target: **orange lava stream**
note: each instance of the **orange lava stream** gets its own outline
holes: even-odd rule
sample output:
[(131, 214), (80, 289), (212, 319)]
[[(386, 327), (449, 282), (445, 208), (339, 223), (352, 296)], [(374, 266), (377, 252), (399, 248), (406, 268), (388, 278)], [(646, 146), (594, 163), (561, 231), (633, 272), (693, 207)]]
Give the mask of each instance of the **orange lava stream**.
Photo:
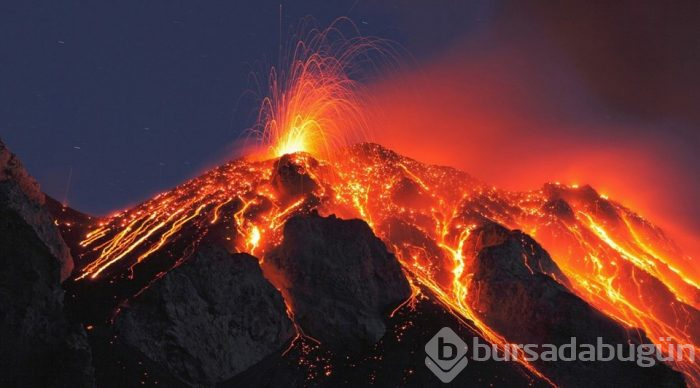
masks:
[[(330, 37), (339, 31), (333, 26), (295, 43), (284, 72), (271, 71), (268, 97), (264, 98), (253, 135), (263, 148), (263, 161), (238, 160), (230, 162), (132, 209), (110, 217), (93, 228), (80, 244), (89, 263), (80, 270), (76, 282), (114, 277), (126, 270), (134, 272), (154, 258), (177, 256), (180, 263), (187, 256), (177, 244), (182, 241), (201, 241), (209, 237), (230, 242), (229, 249), (256, 255), (263, 266), (266, 252), (281, 242), (281, 228), (290, 217), (315, 210), (324, 215), (335, 214), (342, 218), (362, 218), (392, 250), (412, 282), (415, 297), (422, 286), (430, 290), (459, 320), (502, 349), (509, 340), (488, 326), (470, 305), (468, 261), (474, 252), (466, 252), (465, 245), (474, 227), (488, 220), (531, 234), (547, 250), (569, 280), (573, 292), (599, 310), (630, 328), (639, 328), (667, 354), (669, 342), (691, 345), (700, 355), (700, 280), (682, 271), (688, 260), (662, 231), (624, 207), (597, 194), (592, 188), (549, 184), (540, 190), (523, 193), (502, 191), (486, 185), (453, 168), (425, 165), (372, 144), (349, 145), (364, 138), (365, 126), (359, 85), (350, 76), (350, 66), (369, 49), (381, 48), (380, 41), (363, 38), (336, 43)], [(686, 360), (669, 364), (683, 373), (691, 386), (700, 386), (700, 365)], [(280, 155), (296, 153), (284, 158), (298, 171), (284, 173)], [(521, 364), (535, 375), (555, 385), (534, 367), (520, 358)], [(301, 184), (305, 178), (314, 184), (310, 187)]]
[[(593, 306), (630, 328), (640, 328), (661, 350), (664, 355), (669, 353), (669, 344), (687, 344), (693, 347), (696, 355), (700, 350), (697, 333), (698, 327), (697, 314), (694, 320), (691, 311), (697, 308), (697, 296), (698, 288), (694, 282), (677, 271), (671, 270), (668, 264), (671, 260), (651, 253), (652, 248), (639, 242), (638, 237), (622, 241), (611, 236), (612, 232), (607, 230), (588, 213), (579, 210), (577, 215), (578, 225), (568, 227), (570, 232), (587, 251), (584, 257), (585, 269), (578, 267), (577, 259), (562, 253), (555, 256), (556, 262), (573, 283), (576, 292)], [(700, 366), (695, 362), (686, 359), (678, 362), (668, 361), (671, 366), (684, 373), (690, 386), (700, 385)], [(645, 289), (645, 280), (639, 279), (648, 276), (659, 281), (670, 291), (671, 300), (658, 300), (652, 291)], [(619, 267), (621, 261), (625, 261), (634, 267), (631, 277), (620, 276), (621, 271)], [(635, 235), (632, 225), (626, 224), (630, 235)], [(583, 234), (580, 228), (581, 224), (587, 226)], [(557, 247), (553, 247), (551, 251), (558, 252)]]
[[(543, 237), (542, 242), (572, 283), (573, 291), (594, 306), (629, 328), (641, 328), (665, 355), (669, 352), (669, 343), (691, 345), (698, 353), (698, 282), (683, 274), (673, 263), (683, 258), (680, 253), (661, 232), (626, 209), (596, 194), (590, 204), (572, 198), (569, 203), (574, 209), (574, 220), (567, 223), (543, 210), (556, 195), (541, 191), (526, 193), (507, 193), (471, 182), (469, 178), (446, 168), (427, 167), (411, 161), (403, 161), (392, 166), (386, 160), (389, 156), (369, 163), (350, 158), (336, 166), (343, 182), (352, 182), (337, 188), (336, 200), (341, 206), (356, 207), (356, 214), (372, 221), (372, 227), (394, 250), (400, 260), (421, 283), (429, 288), (452, 310), (468, 320), (493, 344), (505, 344), (504, 339), (482, 322), (469, 306), (467, 290), (470, 274), (465, 274), (463, 245), (473, 223), (481, 219), (494, 220), (509, 227), (522, 229)], [(451, 282), (440, 279), (439, 268), (435, 268), (436, 252), (409, 241), (398, 241), (385, 221), (393, 218), (405, 220), (435, 243), (453, 263), (448, 269), (454, 275)], [(689, 384), (698, 387), (700, 372), (698, 364), (687, 359), (686, 352), (684, 361), (669, 362), (674, 368), (684, 373)], [(406, 204), (397, 203), (396, 193), (391, 191), (406, 179), (414, 181), (413, 193), (406, 194)], [(605, 226), (605, 213), (595, 211), (596, 206), (610, 206), (610, 224), (616, 221), (617, 229)], [(566, 195), (575, 196), (585, 189), (576, 187), (554, 186)], [(675, 252), (676, 256), (658, 254), (661, 250)], [(645, 283), (654, 283), (654, 288), (645, 287)], [(338, 212), (332, 206), (328, 212)], [(619, 269), (624, 260), (624, 271)]]
[[(424, 165), (373, 145), (363, 145), (346, 149), (332, 162), (316, 162), (306, 154), (293, 155), (290, 160), (319, 185), (307, 192), (286, 198), (272, 182), (277, 161), (251, 162), (241, 161), (231, 162), (131, 210), (116, 215), (96, 226), (81, 243), (94, 258), (81, 272), (76, 280), (94, 279), (123, 269), (123, 264), (133, 270), (151, 257), (162, 254), (170, 242), (183, 238), (182, 231), (201, 230), (226, 226), (232, 249), (257, 255), (263, 262), (266, 251), (281, 242), (281, 228), (289, 217), (316, 209), (322, 214), (335, 214), (342, 218), (363, 217), (393, 251), (414, 283), (429, 290), (457, 317), (493, 344), (503, 347), (508, 340), (487, 325), (470, 306), (468, 260), (465, 243), (474, 227), (484, 220), (494, 220), (510, 228), (519, 228), (532, 234), (550, 253), (569, 280), (573, 291), (593, 306), (630, 328), (639, 328), (664, 352), (668, 352), (668, 343), (691, 344), (698, 353), (697, 280), (684, 274), (675, 263), (682, 258), (674, 246), (659, 230), (621, 206), (607, 199), (586, 192), (587, 188), (549, 185), (542, 190), (525, 193), (504, 192), (482, 184), (463, 173), (449, 168)], [(668, 363), (685, 374), (690, 385), (697, 386), (700, 369), (695, 362), (681, 361)], [(570, 213), (551, 211), (550, 204), (563, 199), (571, 208)], [(522, 364), (535, 375), (547, 379), (529, 363)]]

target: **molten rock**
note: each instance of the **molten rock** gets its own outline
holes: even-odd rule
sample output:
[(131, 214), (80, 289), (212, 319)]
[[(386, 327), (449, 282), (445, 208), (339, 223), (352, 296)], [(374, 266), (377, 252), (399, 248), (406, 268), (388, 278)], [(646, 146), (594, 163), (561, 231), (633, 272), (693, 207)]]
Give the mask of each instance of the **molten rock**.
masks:
[(454, 278), (454, 276), (451, 269), (453, 265), (452, 259), (448, 257), (437, 243), (421, 229), (410, 223), (395, 217), (393, 217), (379, 225), (379, 229), (385, 231), (385, 238), (389, 241), (395, 242), (395, 253), (407, 257), (411, 257), (412, 251), (405, 247), (417, 247), (427, 253), (427, 259), (418, 261), (421, 266), (428, 269), (435, 277), (436, 283), (444, 287), (449, 287)]
[(340, 349), (359, 350), (378, 341), (385, 333), (387, 315), (410, 296), (411, 290), (398, 262), (374, 234), (366, 223), (360, 220), (342, 220), (332, 216), (326, 218), (313, 214), (309, 216), (295, 216), (285, 224), (282, 244), (266, 258), (265, 269), (283, 293), (295, 314), (295, 319), (305, 332), (331, 348)]
[(187, 383), (199, 385), (212, 385), (230, 378), (272, 353), (280, 350), (294, 335), (293, 325), (286, 314), (284, 302), (277, 290), (264, 279), (256, 258), (245, 254), (229, 254), (222, 248), (210, 246), (200, 249), (192, 259), (168, 273), (149, 288), (119, 315), (115, 324), (118, 337), (128, 345), (138, 350), (165, 370)]
[[(645, 342), (649, 341), (632, 330), (628, 330), (589, 305), (564, 287), (569, 282), (547, 253), (533, 239), (519, 231), (511, 231), (491, 222), (475, 230), (467, 242), (467, 253), (473, 253), (468, 271), (473, 274), (469, 287), (469, 300), (473, 308), (489, 325), (503, 335), (511, 344), (553, 344), (558, 346), (570, 343), (571, 337), (575, 337), (578, 344), (596, 344), (599, 336), (605, 344), (621, 344), (625, 346), (625, 355), (629, 353), (628, 341)], [(663, 364), (648, 368), (638, 367), (635, 362), (607, 361), (576, 361), (536, 362), (535, 366), (556, 383), (565, 386), (578, 386), (582, 380), (592, 386), (622, 386), (643, 385), (649, 381), (662, 381), (668, 386), (683, 386), (683, 377)]]

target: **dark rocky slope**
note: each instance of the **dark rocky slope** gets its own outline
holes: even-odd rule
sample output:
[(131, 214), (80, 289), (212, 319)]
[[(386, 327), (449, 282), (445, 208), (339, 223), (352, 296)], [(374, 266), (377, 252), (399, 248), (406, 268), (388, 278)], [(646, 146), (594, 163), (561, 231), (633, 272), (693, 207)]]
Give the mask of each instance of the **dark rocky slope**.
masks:
[[(281, 351), (291, 340), (295, 333), (292, 323), (287, 316), (284, 303), (279, 293), (263, 277), (256, 259), (246, 254), (230, 254), (220, 247), (207, 246), (201, 248), (189, 261), (167, 273), (121, 310), (114, 323), (114, 335), (120, 346), (114, 348), (122, 360), (141, 357), (156, 370), (169, 375), (180, 383), (201, 386), (210, 386), (233, 377), (270, 354)], [(111, 373), (107, 371), (100, 371), (103, 378)], [(115, 366), (103, 365), (108, 369)]]
[(385, 317), (411, 295), (410, 287), (397, 260), (374, 234), (366, 223), (360, 220), (341, 220), (335, 217), (323, 217), (314, 214), (307, 216), (295, 216), (284, 225), (283, 243), (264, 260), (266, 273), (283, 293), (295, 315), (295, 320), (305, 332), (331, 348), (349, 351), (360, 350), (378, 341), (385, 333)]
[(54, 222), (54, 218), (44, 206), (46, 199), (38, 184), (27, 172), (20, 161), (5, 145), (0, 138), (0, 204), (15, 211), (34, 231), (43, 244), (60, 264), (60, 279), (64, 280), (69, 277), (73, 269), (73, 262), (70, 252)]
[(450, 327), (469, 345), (476, 337), (481, 344), (488, 342), (449, 313), (445, 309), (428, 290), (422, 290), (423, 294), (414, 304), (401, 307), (394, 315), (388, 318), (386, 334), (376, 343), (361, 353), (348, 355), (343, 352), (333, 352), (323, 345), (300, 341), (286, 354), (274, 354), (234, 378), (219, 386), (223, 388), (248, 387), (340, 387), (436, 387), (440, 386), (475, 387), (551, 387), (515, 362), (483, 361), (469, 360), (467, 367), (448, 385), (443, 384), (425, 365), (425, 344), (443, 327)]
[[(266, 256), (263, 275), (256, 259), (244, 254), (229, 254), (234, 225), (231, 215), (239, 208), (235, 200), (220, 209), (224, 215), (219, 225), (191, 226), (134, 272), (118, 267), (118, 275), (63, 283), (70, 296), (64, 299), (60, 281), (89, 260), (71, 257), (67, 247), (75, 248), (96, 220), (44, 196), (14, 156), (0, 142), (0, 364), (0, 386), (91, 386), (94, 380), (99, 388), (151, 385), (174, 387), (185, 386), (434, 386), (442, 383), (424, 366), (424, 345), (443, 327), (450, 327), (469, 344), (480, 335), (449, 312), (429, 290), (422, 290), (422, 296), (404, 305), (412, 292), (399, 264), (364, 221), (320, 217), (315, 214), (294, 216), (285, 224), (282, 244)], [(580, 342), (594, 343), (598, 335), (608, 343), (644, 342), (643, 334), (625, 329), (570, 293), (568, 280), (540, 245), (522, 233), (488, 223), (473, 232), (465, 248), (471, 306), (493, 328), (513, 343), (567, 343), (572, 335)], [(653, 382), (673, 386), (683, 385), (681, 376), (666, 366), (642, 369), (631, 363), (592, 363), (560, 362), (536, 364), (541, 371), (563, 386), (628, 386)], [(452, 384), (486, 386), (539, 386), (547, 384), (515, 362), (471, 361)], [(303, 214), (320, 202), (311, 191), (317, 187), (310, 173), (294, 163), (291, 157), (284, 157), (275, 165), (269, 182), (285, 205), (306, 197)], [(391, 232), (405, 234), (412, 243), (435, 254), (439, 285), (452, 283), (451, 260), (419, 229), (399, 220), (388, 219)], [(426, 194), (413, 181), (401, 180), (392, 194), (393, 201), (411, 207), (421, 206)], [(570, 219), (571, 211), (563, 200), (547, 204), (547, 210)], [(294, 312), (297, 329), (310, 337), (297, 337), (280, 292)], [(70, 301), (74, 315), (66, 315), (63, 305)], [(474, 223), (487, 219), (476, 215)]]
[(93, 385), (93, 371), (91, 363), (91, 352), (84, 329), (79, 325), (70, 323), (64, 311), (64, 293), (59, 282), (71, 271), (72, 262), (67, 249), (47, 212), (43, 207), (43, 195), (15, 157), (0, 143), (0, 386), (56, 386), (87, 387)]
[[(650, 343), (639, 330), (625, 328), (589, 305), (562, 285), (569, 282), (545, 251), (530, 237), (519, 231), (510, 231), (494, 223), (488, 223), (473, 231), (466, 245), (470, 266), (468, 272), (473, 274), (469, 287), (470, 301), (474, 309), (493, 328), (503, 335), (512, 344), (553, 344), (558, 346), (570, 343), (572, 337), (576, 337), (577, 344), (596, 344), (597, 338), (602, 338), (602, 343), (614, 345), (621, 344), (628, 355), (628, 343)], [(609, 361), (540, 361), (533, 363), (556, 383), (565, 386), (641, 386), (651, 381), (668, 386), (685, 386), (682, 375), (661, 364), (650, 367), (640, 367), (635, 362)]]

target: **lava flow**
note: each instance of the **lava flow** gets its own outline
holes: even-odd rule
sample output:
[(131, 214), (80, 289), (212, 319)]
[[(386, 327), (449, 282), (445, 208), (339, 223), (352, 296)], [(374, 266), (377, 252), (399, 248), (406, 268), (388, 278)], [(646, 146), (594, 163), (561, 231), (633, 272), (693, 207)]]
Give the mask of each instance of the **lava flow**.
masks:
[[(350, 144), (362, 138), (364, 125), (357, 83), (347, 75), (347, 64), (369, 47), (376, 48), (376, 42), (367, 40), (352, 41), (341, 47), (328, 43), (329, 29), (304, 44), (297, 43), (286, 74), (271, 72), (270, 96), (264, 100), (255, 132), (268, 158), (230, 162), (134, 208), (100, 220), (91, 229), (80, 244), (78, 283), (130, 281), (140, 290), (156, 277), (182, 262), (204, 240), (226, 241), (232, 251), (248, 252), (259, 257), (264, 270), (266, 253), (281, 242), (281, 228), (291, 216), (316, 211), (323, 215), (364, 219), (395, 255), (415, 286), (415, 293), (423, 286), (459, 319), (495, 345), (504, 346), (508, 339), (485, 323), (474, 308), (468, 289), (471, 279), (469, 261), (472, 256), (465, 244), (473, 229), (489, 220), (511, 229), (521, 229), (540, 242), (567, 277), (571, 291), (624, 326), (642, 330), (666, 354), (669, 343), (691, 344), (697, 354), (700, 350), (700, 280), (684, 272), (680, 263), (686, 260), (679, 248), (657, 227), (625, 207), (596, 193), (592, 188), (551, 184), (531, 192), (512, 192), (496, 189), (452, 168), (426, 165), (370, 143)], [(685, 359), (668, 364), (683, 373), (690, 385), (700, 386), (700, 365)], [(521, 361), (534, 374), (549, 381), (535, 366)]]
[[(674, 263), (683, 259), (679, 250), (659, 229), (629, 210), (599, 195), (591, 188), (549, 184), (534, 192), (505, 192), (479, 182), (466, 174), (450, 168), (425, 165), (372, 144), (362, 144), (339, 151), (332, 162), (316, 160), (308, 154), (300, 153), (260, 162), (233, 161), (135, 208), (102, 221), (85, 237), (83, 258), (87, 263), (76, 280), (84, 282), (123, 276), (125, 268), (132, 272), (152, 258), (156, 261), (168, 256), (177, 264), (191, 250), (172, 248), (191, 246), (222, 233), (232, 249), (252, 253), (264, 260), (266, 251), (281, 241), (280, 229), (290, 216), (316, 210), (322, 214), (364, 219), (392, 250), (416, 283), (428, 288), (455, 314), (495, 344), (507, 344), (506, 339), (486, 325), (471, 308), (467, 288), (470, 278), (465, 261), (470, 257), (463, 244), (475, 226), (487, 220), (528, 232), (542, 243), (571, 282), (573, 291), (594, 306), (628, 327), (642, 329), (663, 351), (669, 343), (692, 344), (699, 352), (698, 280), (685, 275)], [(697, 364), (689, 361), (672, 364), (695, 385), (700, 374)]]

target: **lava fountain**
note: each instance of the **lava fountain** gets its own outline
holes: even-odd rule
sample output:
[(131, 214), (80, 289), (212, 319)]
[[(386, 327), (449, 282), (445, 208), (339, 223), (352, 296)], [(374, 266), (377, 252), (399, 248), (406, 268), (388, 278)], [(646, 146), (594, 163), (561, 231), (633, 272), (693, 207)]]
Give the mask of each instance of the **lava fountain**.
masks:
[[(532, 192), (501, 191), (452, 168), (427, 165), (371, 144), (353, 145), (368, 138), (362, 82), (355, 77), (361, 65), (372, 67), (372, 54), (393, 52), (386, 41), (365, 37), (345, 38), (338, 25), (348, 20), (340, 19), (324, 30), (312, 29), (308, 35), (293, 42), (290, 55), (269, 73), (268, 94), (261, 102), (256, 124), (249, 132), (264, 156), (258, 160), (234, 160), (130, 210), (96, 222), (80, 244), (82, 265), (74, 280), (79, 283), (102, 282), (109, 284), (150, 277), (141, 274), (148, 268), (151, 280), (184, 261), (203, 240), (215, 238), (229, 242), (229, 249), (258, 255), (264, 269), (265, 253), (281, 242), (281, 228), (291, 216), (312, 212), (364, 219), (394, 253), (414, 286), (414, 298), (425, 288), (455, 316), (497, 346), (504, 347), (509, 341), (482, 320), (469, 295), (471, 252), (464, 246), (473, 230), (484, 220), (523, 230), (542, 242), (571, 282), (571, 291), (627, 328), (642, 328), (652, 339), (669, 338), (691, 344), (700, 352), (698, 300), (700, 280), (682, 270), (682, 255), (661, 231), (628, 209), (588, 188), (551, 185)], [(700, 380), (700, 368), (695, 363), (672, 363), (695, 386)], [(532, 374), (549, 381), (535, 366), (517, 358)]]
[(297, 29), (307, 32), (292, 39), (288, 49), (280, 51), (280, 64), (269, 71), (265, 96), (261, 102), (255, 125), (248, 132), (265, 157), (270, 158), (303, 151), (323, 159), (331, 158), (334, 150), (368, 139), (366, 105), (368, 96), (364, 92), (363, 83), (358, 80), (370, 70), (375, 70), (383, 64), (396, 62), (398, 50), (391, 42), (378, 38), (361, 36), (352, 22), (346, 18), (339, 18), (325, 29), (310, 27), (311, 20), (307, 18)]

